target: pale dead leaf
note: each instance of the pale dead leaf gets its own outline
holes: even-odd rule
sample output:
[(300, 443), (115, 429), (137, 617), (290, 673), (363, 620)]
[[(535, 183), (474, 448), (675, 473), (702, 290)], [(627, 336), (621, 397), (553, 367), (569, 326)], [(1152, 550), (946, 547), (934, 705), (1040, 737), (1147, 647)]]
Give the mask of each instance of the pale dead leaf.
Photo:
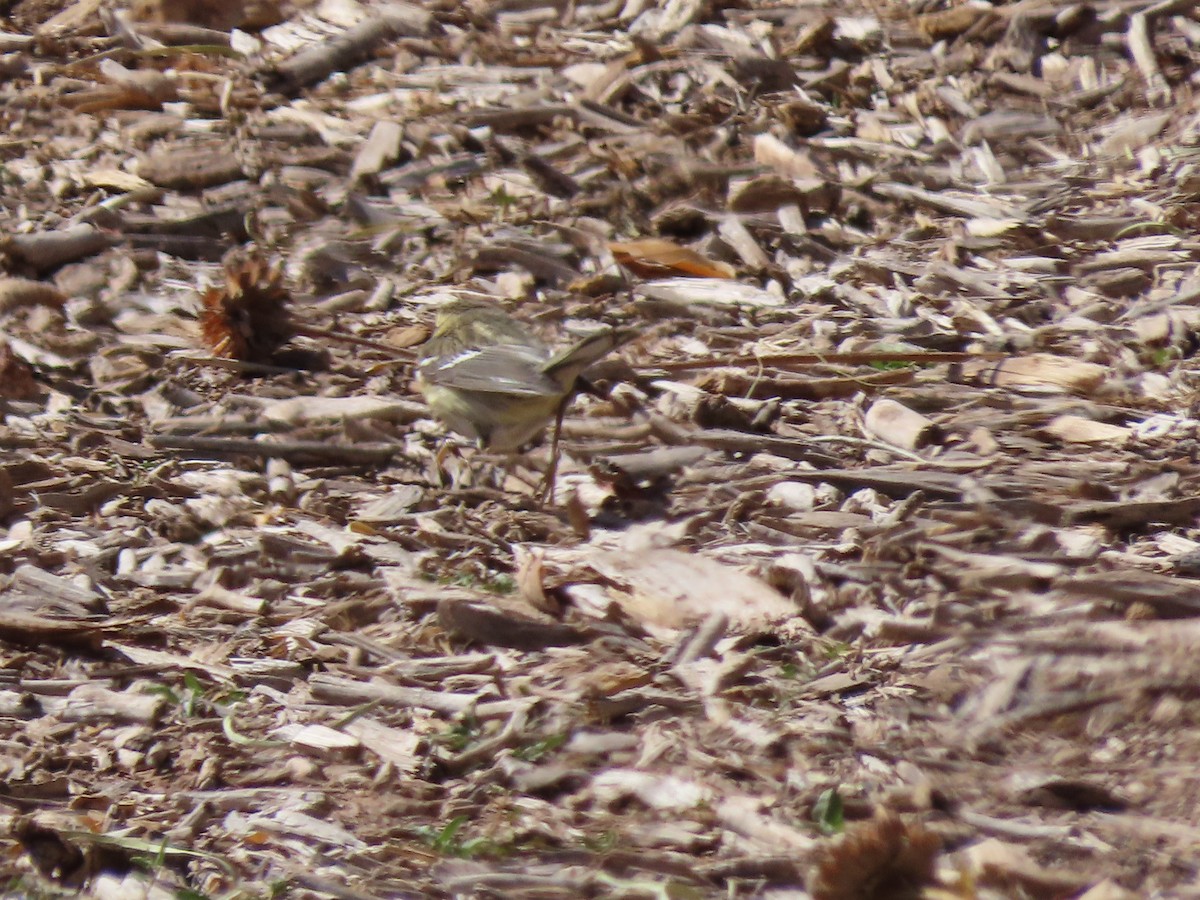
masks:
[(635, 797), (648, 807), (658, 810), (681, 810), (690, 809), (712, 800), (714, 795), (712, 790), (695, 782), (660, 774), (628, 769), (609, 769), (593, 778), (591, 788), (601, 803), (611, 803), (629, 796)]
[(1043, 430), (1051, 436), (1068, 443), (1102, 443), (1117, 447), (1124, 445), (1132, 435), (1131, 429), (1125, 427), (1072, 415), (1061, 415), (1049, 422)]
[(723, 280), (708, 280), (685, 278), (672, 278), (643, 283), (635, 288), (635, 293), (667, 304), (685, 309), (694, 305), (725, 307), (776, 308), (786, 305), (786, 297), (749, 284)]
[(821, 171), (808, 153), (792, 148), (771, 134), (761, 134), (755, 137), (753, 145), (754, 157), (757, 162), (770, 166), (781, 174), (796, 178), (813, 179), (820, 177)]
[(547, 595), (542, 585), (545, 577), (544, 551), (522, 545), (515, 548), (516, 570), (516, 581), (519, 596), (533, 608), (552, 615), (558, 615), (562, 612), (557, 602)]
[(653, 549), (634, 553), (604, 553), (590, 560), (591, 565), (607, 578), (626, 588), (627, 593), (617, 596), (617, 602), (628, 615), (645, 624), (671, 628), (679, 628), (698, 623), (713, 613), (724, 612), (734, 628), (753, 629), (796, 615), (797, 609), (774, 588), (752, 576), (702, 556), (671, 549)]
[(384, 337), (384, 342), (398, 349), (404, 349), (421, 344), (428, 339), (431, 330), (425, 325), (410, 325), (390, 329)]
[(1046, 355), (1034, 355), (1026, 357), (1008, 359), (998, 364), (978, 363), (963, 367), (965, 374), (987, 384), (1002, 387), (1051, 389), (1061, 391), (1091, 392), (1100, 386), (1111, 371), (1108, 367), (1098, 364)]
[(1073, 893), (1088, 883), (1089, 879), (1083, 872), (1073, 872), (1060, 868), (1051, 869), (1038, 864), (1024, 848), (995, 839), (987, 839), (964, 850), (962, 857), (980, 884), (1034, 897), (1055, 897)]
[(975, 237), (999, 237), (1023, 227), (1025, 223), (1017, 219), (1007, 218), (976, 217), (966, 220), (965, 225), (968, 234)]
[(83, 174), (84, 183), (92, 187), (105, 188), (123, 192), (145, 191), (156, 194), (160, 193), (159, 189), (147, 181), (131, 173), (112, 168), (92, 170)]
[(1077, 900), (1135, 900), (1136, 895), (1126, 890), (1111, 880), (1106, 879), (1091, 888), (1079, 896)]

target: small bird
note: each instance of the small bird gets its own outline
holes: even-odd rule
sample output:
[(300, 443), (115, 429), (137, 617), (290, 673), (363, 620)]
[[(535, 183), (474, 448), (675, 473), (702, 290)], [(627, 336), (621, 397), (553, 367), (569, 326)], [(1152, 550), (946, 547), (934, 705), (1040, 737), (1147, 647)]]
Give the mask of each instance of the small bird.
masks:
[(417, 369), (417, 385), (436, 417), (454, 431), (472, 439), (488, 450), (511, 454), (538, 436), (561, 411), (579, 386), (581, 372), (634, 335), (630, 329), (603, 329), (556, 354), (493, 301), (465, 298), (452, 301), (439, 309), (432, 335), (424, 345)]

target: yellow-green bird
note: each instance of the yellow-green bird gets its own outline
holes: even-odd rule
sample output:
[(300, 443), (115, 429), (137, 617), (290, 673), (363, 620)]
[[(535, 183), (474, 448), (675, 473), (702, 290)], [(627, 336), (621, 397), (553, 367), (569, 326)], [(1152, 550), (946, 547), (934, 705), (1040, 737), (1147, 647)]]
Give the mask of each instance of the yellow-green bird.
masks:
[(434, 331), (423, 347), (417, 370), (417, 384), (435, 416), (455, 432), (474, 440), (489, 450), (507, 453), (516, 451), (540, 434), (578, 387), (581, 373), (634, 334), (626, 329), (605, 329), (556, 354), (493, 301), (465, 298), (449, 302), (438, 310)]

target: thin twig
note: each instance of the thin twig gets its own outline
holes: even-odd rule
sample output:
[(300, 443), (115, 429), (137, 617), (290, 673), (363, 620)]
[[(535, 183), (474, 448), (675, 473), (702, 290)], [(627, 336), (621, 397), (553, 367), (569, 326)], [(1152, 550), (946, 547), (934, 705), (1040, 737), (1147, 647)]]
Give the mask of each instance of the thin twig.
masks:
[(415, 355), (411, 349), (392, 346), (383, 343), (362, 338), (339, 331), (308, 325), (297, 324), (293, 326), (293, 330), (296, 334), (308, 337), (323, 339), (371, 349), (386, 353), (402, 361), (410, 361), (415, 359)]

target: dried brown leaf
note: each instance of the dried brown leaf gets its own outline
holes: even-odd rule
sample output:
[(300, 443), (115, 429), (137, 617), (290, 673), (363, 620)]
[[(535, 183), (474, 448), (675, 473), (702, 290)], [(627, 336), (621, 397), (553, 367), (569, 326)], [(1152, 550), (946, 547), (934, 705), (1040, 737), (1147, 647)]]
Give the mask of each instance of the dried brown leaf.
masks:
[(578, 629), (555, 621), (548, 616), (534, 617), (532, 607), (527, 612), (516, 609), (514, 604), (504, 604), (499, 600), (475, 602), (458, 598), (445, 598), (437, 603), (438, 622), (448, 631), (462, 638), (486, 645), (531, 650), (575, 644), (586, 640), (586, 635)]
[(40, 823), (30, 816), (23, 816), (12, 820), (11, 835), (20, 845), (43, 876), (57, 883), (78, 886), (87, 876), (88, 860), (85, 854), (79, 847), (62, 837), (57, 829)]
[(971, 3), (964, 3), (950, 8), (918, 16), (916, 20), (918, 30), (931, 41), (937, 41), (955, 37), (969, 30), (985, 17), (994, 16), (991, 6), (983, 5), (978, 6)]
[(558, 615), (562, 612), (557, 602), (548, 595), (543, 586), (545, 575), (544, 554), (536, 549), (517, 547), (516, 552), (517, 569), (516, 580), (519, 597), (533, 608), (551, 615)]
[(382, 340), (386, 344), (397, 349), (405, 349), (420, 345), (429, 339), (430, 329), (425, 325), (412, 325), (390, 329)]
[(153, 23), (185, 23), (225, 31), (235, 28), (252, 29), (261, 29), (282, 21), (288, 4), (279, 0), (134, 0), (129, 13), (135, 20)]
[(639, 622), (667, 628), (679, 628), (702, 621), (716, 611), (724, 612), (736, 628), (749, 629), (764, 627), (796, 614), (796, 607), (768, 584), (750, 575), (706, 557), (671, 549), (661, 548), (632, 553), (598, 554), (590, 560), (591, 565), (611, 580), (626, 586), (627, 590), (617, 601), (625, 612)]
[(40, 390), (35, 380), (32, 367), (23, 359), (15, 354), (7, 342), (0, 340), (0, 397), (17, 400), (26, 400), (35, 398)]
[(157, 150), (139, 159), (136, 173), (149, 182), (160, 187), (180, 190), (197, 190), (226, 184), (244, 178), (246, 174), (238, 155), (232, 146), (213, 146), (206, 147), (172, 146)]
[(708, 259), (692, 250), (664, 239), (651, 238), (630, 242), (613, 242), (607, 245), (618, 262), (637, 276), (643, 278), (659, 278), (677, 276), (730, 279), (734, 278), (736, 273), (733, 267), (723, 262)]

